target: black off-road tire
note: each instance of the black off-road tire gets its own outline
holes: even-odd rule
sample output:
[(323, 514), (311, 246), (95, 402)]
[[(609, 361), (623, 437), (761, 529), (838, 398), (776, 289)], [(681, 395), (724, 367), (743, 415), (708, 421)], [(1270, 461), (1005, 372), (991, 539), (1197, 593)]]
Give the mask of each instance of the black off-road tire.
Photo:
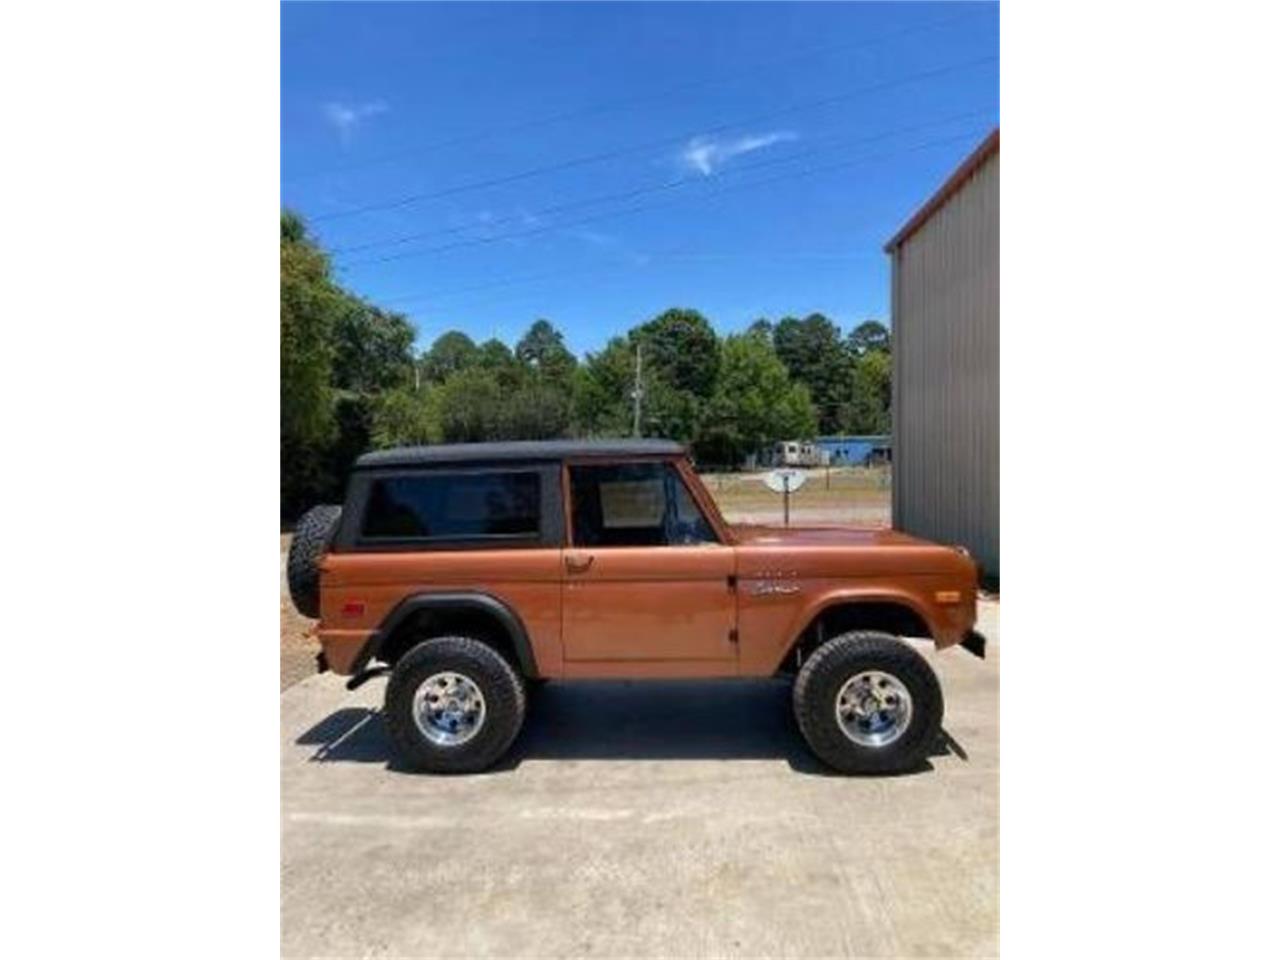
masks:
[[(793, 691), (793, 709), (800, 729), (814, 753), (833, 768), (846, 773), (889, 773), (918, 769), (938, 737), (944, 712), (942, 691), (933, 669), (917, 651), (893, 635), (869, 631), (853, 631), (824, 642), (804, 663), (795, 680)], [(905, 731), (893, 742), (876, 748), (857, 743), (844, 733), (836, 718), (836, 700), (847, 679), (866, 670), (880, 671), (894, 676), (906, 687), (912, 701), (912, 716)]]
[[(409, 769), (437, 773), (462, 773), (483, 771), (502, 757), (520, 732), (526, 712), (526, 693), (523, 681), (509, 662), (492, 647), (474, 638), (458, 636), (430, 638), (418, 644), (402, 656), (391, 675), (386, 689), (384, 708), (386, 724), (400, 758)], [(457, 745), (441, 745), (430, 740), (417, 725), (413, 713), (414, 692), (431, 676), (443, 671), (454, 672), (465, 676), (478, 686), (485, 702), (484, 719), (479, 729), (469, 740)]]
[(320, 580), (319, 561), (327, 550), (342, 513), (342, 507), (337, 505), (319, 505), (306, 512), (296, 525), (287, 560), (287, 577), (291, 598), (297, 610), (308, 618), (318, 618), (320, 611)]

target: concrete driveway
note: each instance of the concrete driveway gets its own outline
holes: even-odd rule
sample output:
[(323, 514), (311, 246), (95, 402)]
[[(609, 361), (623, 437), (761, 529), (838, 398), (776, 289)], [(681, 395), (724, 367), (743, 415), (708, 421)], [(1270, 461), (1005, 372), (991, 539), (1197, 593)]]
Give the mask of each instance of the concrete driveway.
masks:
[(947, 700), (946, 733), (924, 771), (888, 779), (832, 776), (809, 755), (789, 715), (789, 685), (779, 682), (553, 683), (535, 695), (526, 727), (504, 766), (483, 776), (431, 777), (396, 771), (378, 711), (385, 683), (379, 679), (350, 694), (333, 675), (314, 676), (282, 693), (282, 948), (284, 956), (751, 956), (994, 956), (998, 945), (998, 605), (983, 602), (979, 625), (991, 641), (986, 662), (958, 649), (939, 655), (923, 648), (941, 676)]

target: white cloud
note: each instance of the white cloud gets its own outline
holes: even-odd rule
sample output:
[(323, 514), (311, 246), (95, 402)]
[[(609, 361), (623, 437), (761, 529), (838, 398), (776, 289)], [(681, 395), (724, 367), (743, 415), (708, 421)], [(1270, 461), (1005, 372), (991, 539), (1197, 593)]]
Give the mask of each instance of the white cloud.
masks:
[(357, 127), (366, 119), (389, 111), (388, 105), (382, 101), (374, 101), (355, 105), (334, 101), (324, 104), (324, 113), (327, 120), (333, 125), (344, 142), (349, 142)]
[(796, 140), (799, 136), (793, 131), (776, 131), (762, 134), (749, 134), (733, 139), (718, 140), (710, 137), (700, 136), (691, 139), (680, 154), (681, 161), (687, 166), (705, 175), (710, 175), (734, 157), (761, 149), (780, 142)]

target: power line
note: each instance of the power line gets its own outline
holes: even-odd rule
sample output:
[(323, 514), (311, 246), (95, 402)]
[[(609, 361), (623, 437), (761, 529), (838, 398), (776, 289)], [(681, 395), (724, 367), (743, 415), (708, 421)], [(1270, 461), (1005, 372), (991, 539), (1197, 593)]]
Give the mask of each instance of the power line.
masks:
[[(767, 185), (775, 182), (847, 169), (862, 164), (963, 141), (984, 134), (986, 130), (975, 130), (958, 135), (914, 145), (905, 149), (873, 155), (740, 184), (733, 184), (721, 190), (684, 199), (701, 200), (714, 199), (736, 190)], [(444, 293), (412, 294), (380, 299), (388, 303), (407, 303), (433, 300), (463, 292), (477, 292), (514, 283), (527, 282), (568, 274), (594, 274), (602, 271), (594, 269), (585, 271), (557, 271), (521, 278), (506, 278)], [(557, 229), (616, 216), (622, 216), (672, 206), (680, 200), (614, 211), (603, 215), (559, 225), (548, 229)], [(609, 267), (607, 272), (615, 272), (625, 267)]]
[(424, 201), (518, 181), (554, 172), (597, 163), (657, 147), (680, 142), (695, 136), (713, 134), (779, 117), (842, 103), (865, 95), (962, 70), (997, 62), (999, 57), (989, 56), (940, 67), (836, 95), (795, 104), (739, 120), (697, 130), (529, 169), (502, 176), (469, 182), (434, 191), (412, 194), (336, 212), (312, 216), (312, 222), (322, 222), (397, 208)]
[[(339, 269), (367, 266), (427, 256), (459, 249), (556, 232), (570, 227), (584, 225), (628, 213), (651, 209), (655, 205), (643, 205), (616, 211), (608, 211), (578, 219), (534, 227), (523, 231), (482, 237), (473, 237), (414, 251), (352, 261), (342, 265)], [(686, 178), (617, 195), (614, 199), (626, 199), (649, 192), (660, 192), (715, 179), (722, 179), (726, 173), (713, 178)], [(819, 149), (767, 160), (741, 166), (730, 172), (740, 173), (784, 162), (793, 162), (825, 152)], [(903, 129), (878, 136), (851, 141), (844, 146), (872, 143), (910, 130)], [(938, 124), (924, 124), (915, 129), (921, 129)], [(707, 195), (715, 196), (718, 191), (710, 191)], [(731, 189), (743, 185), (737, 184), (725, 189)], [(783, 177), (762, 181), (772, 182)], [(980, 110), (968, 116), (984, 112)], [(660, 208), (668, 204), (657, 204)]]
[(570, 110), (483, 129), (443, 139), (394, 154), (320, 170), (316, 170), (284, 178), (285, 183), (394, 162), (433, 151), (485, 140), (498, 135), (524, 131), (538, 127), (629, 108), (640, 104), (657, 101), (696, 89), (721, 83), (736, 77), (754, 74), (763, 68), (812, 58), (844, 50), (854, 51), (874, 47), (891, 40), (937, 29), (978, 15), (965, 13), (889, 32), (868, 40), (854, 40), (825, 45), (762, 61), (719, 74), (681, 83), (654, 93), (603, 101)]
[[(482, 227), (488, 229), (504, 224), (551, 215), (586, 206), (615, 201), (690, 185), (703, 184), (746, 171), (796, 161), (830, 149), (872, 142), (976, 117), (988, 113), (990, 109), (985, 108), (879, 133), (869, 137), (839, 138), (809, 150), (737, 165), (717, 174), (686, 176), (617, 193), (597, 195), (491, 220), (484, 223), (442, 228), (341, 247), (332, 248), (330, 252), (335, 255), (358, 252), (384, 246), (395, 246), (433, 237), (463, 233)], [(351, 265), (383, 262), (383, 258), (355, 261)]]
[(668, 201), (613, 210), (578, 219), (534, 228), (529, 230), (492, 237), (472, 238), (413, 252), (349, 263), (339, 269), (344, 269), (428, 256), (460, 248), (516, 239), (521, 239), (656, 209), (662, 209), (685, 200), (696, 200), (714, 198), (736, 190), (750, 188), (857, 165), (862, 162), (896, 156), (932, 146), (947, 144), (974, 136), (973, 130), (963, 134), (917, 145), (898, 151), (831, 165), (804, 169), (773, 177), (728, 185), (721, 189)]

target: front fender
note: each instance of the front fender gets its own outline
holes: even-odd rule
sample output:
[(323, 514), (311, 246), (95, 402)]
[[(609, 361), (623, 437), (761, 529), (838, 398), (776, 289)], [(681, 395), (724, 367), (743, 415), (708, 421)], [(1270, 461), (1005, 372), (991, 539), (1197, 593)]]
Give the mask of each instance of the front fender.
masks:
[(850, 588), (834, 590), (815, 599), (801, 611), (794, 626), (793, 639), (806, 627), (825, 611), (839, 606), (861, 603), (887, 603), (901, 606), (910, 610), (923, 621), (929, 632), (928, 636), (936, 641), (949, 633), (948, 626), (939, 615), (938, 607), (927, 603), (915, 593), (901, 589), (881, 588), (870, 589)]
[(741, 608), (741, 672), (745, 675), (771, 675), (782, 666), (795, 643), (816, 619), (833, 608), (854, 604), (890, 604), (902, 607), (918, 617), (939, 649), (959, 643), (972, 625), (972, 617), (948, 615), (947, 610), (932, 601), (934, 591), (946, 585), (925, 577), (927, 581), (914, 590), (894, 584), (866, 584), (834, 583), (808, 591), (803, 600), (785, 611), (767, 598)]

